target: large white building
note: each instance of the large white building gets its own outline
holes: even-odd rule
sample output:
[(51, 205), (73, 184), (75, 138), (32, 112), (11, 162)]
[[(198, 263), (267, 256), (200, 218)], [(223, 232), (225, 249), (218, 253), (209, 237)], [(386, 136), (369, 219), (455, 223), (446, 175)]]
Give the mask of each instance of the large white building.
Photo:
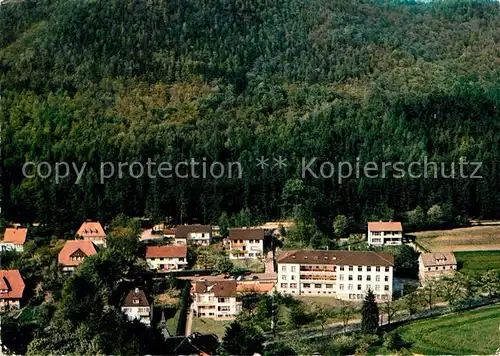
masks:
[(175, 230), (174, 244), (179, 245), (192, 244), (206, 246), (210, 245), (212, 236), (212, 229), (210, 225), (178, 225)]
[(147, 262), (150, 267), (151, 268), (159, 272), (165, 272), (176, 271), (184, 269), (188, 266), (187, 257), (187, 246), (185, 245), (183, 246), (147, 246), (145, 256)]
[(194, 282), (192, 289), (192, 295), (193, 303), (191, 304), (191, 308), (195, 316), (202, 318), (225, 319), (233, 319), (241, 312), (242, 304), (237, 295), (237, 282), (234, 280), (219, 280), (213, 281), (201, 280)]
[(388, 300), (392, 299), (393, 285), (393, 272), (394, 260), (393, 255), (388, 253), (367, 251), (342, 251), (293, 250), (282, 252), (278, 260), (278, 278), (277, 289), (280, 293), (295, 295), (330, 296), (345, 300), (362, 300), (369, 288), (372, 290), (378, 301)]
[(141, 289), (135, 288), (135, 290), (131, 290), (126, 296), (122, 304), (121, 309), (127, 316), (129, 320), (137, 320), (148, 326), (152, 325), (151, 324), (153, 310), (145, 294)]
[(403, 242), (403, 233), (402, 224), (399, 222), (385, 222), (379, 221), (381, 222), (368, 222), (368, 244), (377, 246), (386, 245), (401, 245)]
[(28, 229), (21, 227), (16, 227), (14, 228), (6, 228), (4, 235), (2, 239), (0, 239), (0, 251), (11, 251), (24, 252), (24, 244), (26, 240)]
[(264, 229), (239, 228), (229, 229), (228, 239), (230, 246), (230, 259), (258, 259), (263, 257), (264, 251)]

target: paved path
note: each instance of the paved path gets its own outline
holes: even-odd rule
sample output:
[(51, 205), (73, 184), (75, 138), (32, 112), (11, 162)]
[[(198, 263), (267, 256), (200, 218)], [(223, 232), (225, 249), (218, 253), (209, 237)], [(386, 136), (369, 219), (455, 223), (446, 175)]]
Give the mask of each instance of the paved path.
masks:
[(416, 244), (412, 242), (408, 243), (408, 245), (412, 247), (415, 251), (422, 253), (424, 253), (427, 251), (424, 251)]
[(265, 274), (274, 273), (274, 269), (273, 252), (271, 251), (269, 251), (265, 259)]
[(185, 336), (189, 336), (192, 332), (193, 314), (192, 310), (189, 310), (188, 312), (188, 316), (186, 325), (186, 329)]

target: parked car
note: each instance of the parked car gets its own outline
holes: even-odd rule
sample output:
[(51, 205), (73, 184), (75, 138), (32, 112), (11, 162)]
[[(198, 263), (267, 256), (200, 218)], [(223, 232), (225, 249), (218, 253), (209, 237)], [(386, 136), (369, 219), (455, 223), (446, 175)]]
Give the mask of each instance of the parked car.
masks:
[(243, 280), (245, 278), (244, 275), (241, 275), (237, 277), (236, 280), (239, 281)]

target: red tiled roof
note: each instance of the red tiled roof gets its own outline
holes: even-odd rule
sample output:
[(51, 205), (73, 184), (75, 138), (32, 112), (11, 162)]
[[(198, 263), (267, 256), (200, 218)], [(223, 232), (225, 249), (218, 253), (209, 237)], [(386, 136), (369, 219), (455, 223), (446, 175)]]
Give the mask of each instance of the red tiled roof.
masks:
[(95, 246), (92, 241), (88, 240), (68, 240), (62, 249), (59, 253), (58, 258), (59, 264), (66, 266), (77, 266), (83, 262), (83, 260), (71, 260), (70, 256), (79, 250), (86, 256), (91, 256), (97, 253)]
[(27, 228), (23, 228), (20, 227), (16, 228), (6, 228), (3, 239), (3, 242), (17, 244), (24, 244), (26, 240), (27, 232)]
[(0, 290), (7, 290), (7, 293), (0, 293), (0, 299), (18, 299), (22, 298), (23, 293), (25, 286), (25, 284), (18, 270), (0, 270)]
[(186, 257), (187, 253), (187, 246), (184, 245), (180, 246), (147, 246), (146, 249), (146, 255), (145, 253), (146, 258), (165, 257)]
[(177, 225), (175, 229), (175, 237), (178, 238), (187, 238), (188, 233), (211, 233), (212, 230), (210, 225), (203, 225), (195, 224), (193, 225)]
[(257, 229), (235, 228), (231, 228), (233, 229), (229, 229), (229, 240), (263, 240), (264, 238), (264, 230), (262, 229)]
[(84, 222), (81, 226), (77, 232), (77, 236), (78, 235), (82, 237), (105, 237), (106, 235), (102, 226), (99, 222)]
[(394, 266), (394, 257), (392, 254), (383, 252), (363, 251), (356, 251), (334, 250), (329, 251), (319, 250), (288, 250), (281, 253), (278, 259), (278, 263), (314, 264), (346, 265), (359, 266)]
[(368, 230), (371, 231), (403, 231), (401, 222), (368, 222)]
[(236, 280), (231, 280), (209, 281), (204, 280), (202, 281), (196, 281), (194, 287), (194, 293), (213, 293), (215, 297), (231, 297), (236, 296), (237, 284)]
[(456, 265), (457, 263), (455, 256), (453, 252), (437, 252), (433, 253), (422, 253), (420, 257), (422, 261), (424, 267), (435, 266), (452, 265)]
[(267, 283), (262, 283), (259, 281), (251, 281), (253, 282), (238, 283), (237, 286), (237, 292), (242, 293), (261, 293), (263, 294), (268, 293), (273, 290), (275, 286), (275, 282)]

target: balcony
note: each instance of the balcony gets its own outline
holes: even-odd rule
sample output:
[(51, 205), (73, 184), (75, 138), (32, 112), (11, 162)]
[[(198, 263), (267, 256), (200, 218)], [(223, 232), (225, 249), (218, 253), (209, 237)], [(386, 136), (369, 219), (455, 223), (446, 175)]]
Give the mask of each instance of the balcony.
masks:
[(210, 300), (208, 301), (205, 300), (201, 301), (196, 301), (196, 304), (200, 306), (204, 306), (208, 305), (210, 306), (215, 304), (217, 302), (214, 300)]
[(301, 274), (300, 276), (300, 280), (327, 281), (336, 281), (336, 276), (330, 273), (322, 274), (313, 274), (307, 273), (309, 274)]
[(336, 273), (335, 271), (323, 270), (302, 270), (301, 268), (300, 272), (305, 274), (318, 275), (335, 275)]
[(215, 309), (215, 305), (198, 305), (198, 308), (200, 311), (205, 310), (211, 310)]

